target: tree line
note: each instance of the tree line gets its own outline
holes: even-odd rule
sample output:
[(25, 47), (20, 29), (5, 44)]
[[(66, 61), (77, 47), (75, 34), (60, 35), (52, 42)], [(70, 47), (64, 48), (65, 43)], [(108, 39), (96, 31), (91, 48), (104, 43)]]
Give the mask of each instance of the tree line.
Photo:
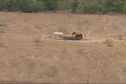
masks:
[(126, 13), (126, 0), (0, 0), (0, 10), (3, 11), (12, 11), (29, 12), (41, 12), (50, 11), (54, 12), (61, 11), (66, 11), (74, 13), (103, 13), (101, 14), (108, 13)]

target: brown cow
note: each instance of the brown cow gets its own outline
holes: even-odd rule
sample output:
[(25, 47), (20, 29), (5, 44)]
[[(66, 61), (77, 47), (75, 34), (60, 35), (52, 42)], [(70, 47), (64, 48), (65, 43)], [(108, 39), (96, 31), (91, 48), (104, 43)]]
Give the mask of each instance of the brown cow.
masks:
[(76, 37), (77, 40), (81, 40), (83, 37), (82, 33), (78, 32), (73, 32), (72, 35)]

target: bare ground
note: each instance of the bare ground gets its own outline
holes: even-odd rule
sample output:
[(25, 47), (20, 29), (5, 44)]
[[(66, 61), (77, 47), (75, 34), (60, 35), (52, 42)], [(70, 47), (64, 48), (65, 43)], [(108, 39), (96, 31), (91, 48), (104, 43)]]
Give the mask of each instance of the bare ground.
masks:
[[(51, 13), (16, 13), (0, 12), (0, 81), (10, 81), (21, 82), (25, 81), (29, 82), (56, 83), (126, 83), (126, 37), (126, 28), (125, 30), (126, 24), (126, 15), (91, 15), (83, 14), (85, 15), (73, 14), (65, 14), (57, 13), (59, 14)], [(52, 32), (63, 30), (65, 33), (70, 34), (74, 31), (80, 31), (87, 35), (82, 41), (73, 41), (55, 40)], [(113, 39), (113, 44), (112, 42), (113, 47), (108, 47), (104, 44), (105, 39)]]

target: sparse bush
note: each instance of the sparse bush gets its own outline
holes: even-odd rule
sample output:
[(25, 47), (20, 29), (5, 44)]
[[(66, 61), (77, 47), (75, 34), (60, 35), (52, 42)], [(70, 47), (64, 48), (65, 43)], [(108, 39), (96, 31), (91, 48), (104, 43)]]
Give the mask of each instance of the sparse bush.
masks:
[(123, 35), (119, 35), (118, 38), (119, 40), (123, 40), (124, 35), (123, 37)]
[(5, 29), (4, 28), (0, 28), (0, 33), (5, 33)]
[(110, 39), (106, 39), (104, 42), (104, 44), (108, 47), (113, 47), (114, 45), (114, 41)]
[(20, 6), (21, 11), (26, 12), (40, 12), (44, 10), (45, 8), (44, 2), (39, 0), (24, 0), (26, 1), (22, 2), (22, 6)]
[(3, 23), (0, 23), (0, 33), (5, 33), (5, 28), (7, 25)]
[(126, 72), (126, 65), (123, 69), (124, 72)]
[(68, 6), (71, 12), (76, 12), (77, 9), (79, 4), (79, 0), (68, 0)]
[(6, 27), (6, 24), (2, 23), (0, 23), (0, 27)]
[(50, 77), (54, 77), (58, 74), (58, 70), (57, 66), (52, 66), (50, 67), (49, 67), (46, 73), (46, 75)]
[(41, 37), (34, 39), (35, 47), (36, 45), (39, 49), (40, 47), (42, 42), (41, 41)]

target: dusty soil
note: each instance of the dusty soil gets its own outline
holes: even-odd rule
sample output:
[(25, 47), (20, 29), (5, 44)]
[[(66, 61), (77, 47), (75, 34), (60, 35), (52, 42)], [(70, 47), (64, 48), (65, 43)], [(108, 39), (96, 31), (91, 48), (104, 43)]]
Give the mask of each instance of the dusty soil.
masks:
[[(126, 83), (126, 37), (126, 15), (89, 15), (85, 14), (81, 15), (77, 14), (45, 13), (16, 13), (0, 12), (0, 81), (5, 81), (26, 82), (59, 83)], [(79, 41), (65, 40), (55, 40), (53, 33), (53, 32), (57, 31), (63, 31), (67, 34), (71, 34), (74, 31), (78, 31), (82, 32), (87, 36), (83, 40)], [(113, 47), (109, 47), (104, 43), (105, 39), (112, 39), (113, 41), (112, 43)]]

